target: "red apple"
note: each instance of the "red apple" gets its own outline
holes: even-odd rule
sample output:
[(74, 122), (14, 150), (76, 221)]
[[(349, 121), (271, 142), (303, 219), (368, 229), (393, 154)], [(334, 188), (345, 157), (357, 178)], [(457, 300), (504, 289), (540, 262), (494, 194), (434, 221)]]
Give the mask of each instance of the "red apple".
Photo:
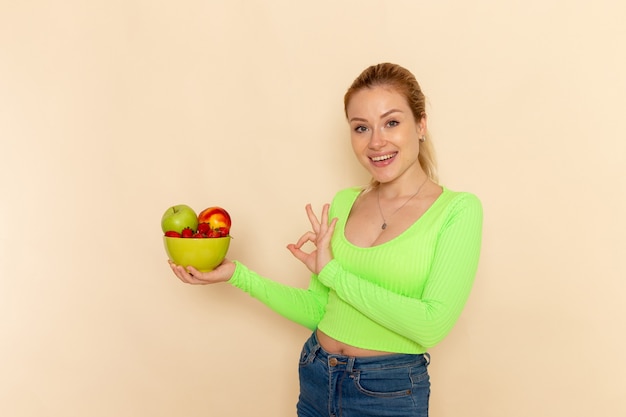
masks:
[(198, 224), (207, 223), (212, 230), (216, 230), (220, 229), (224, 234), (228, 235), (231, 225), (231, 220), (230, 216), (227, 211), (220, 207), (214, 206), (216, 207), (210, 207), (202, 211), (198, 216)]

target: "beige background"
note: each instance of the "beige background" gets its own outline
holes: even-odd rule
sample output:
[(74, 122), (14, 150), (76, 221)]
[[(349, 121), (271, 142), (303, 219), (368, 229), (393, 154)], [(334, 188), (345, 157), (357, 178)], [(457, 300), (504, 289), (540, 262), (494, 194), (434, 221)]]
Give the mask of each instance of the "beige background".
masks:
[(0, 414), (4, 417), (84, 416), (99, 417), (293, 416), (297, 392), (297, 357), (307, 331), (283, 319), (229, 285), (193, 287), (180, 284), (167, 268), (159, 225), (161, 214), (170, 204), (185, 203), (199, 210), (215, 204), (229, 209), (234, 221), (230, 256), (279, 281), (305, 286), (309, 275), (284, 247), (308, 228), (303, 205), (327, 203), (339, 188), (368, 181), (353, 158), (342, 113), (342, 93), (364, 67), (382, 61), (398, 62), (414, 71), (429, 98), (429, 123), (439, 156), (442, 182), (452, 189), (474, 191), (485, 207), (484, 250), (475, 287), (461, 320), (443, 344), (432, 350), (432, 417), (615, 416), (626, 414), (624, 338), (626, 149), (623, 126), (626, 107), (626, 8), (621, 1), (378, 1), (372, 0), (300, 2), (287, 1), (1, 1), (0, 6)]

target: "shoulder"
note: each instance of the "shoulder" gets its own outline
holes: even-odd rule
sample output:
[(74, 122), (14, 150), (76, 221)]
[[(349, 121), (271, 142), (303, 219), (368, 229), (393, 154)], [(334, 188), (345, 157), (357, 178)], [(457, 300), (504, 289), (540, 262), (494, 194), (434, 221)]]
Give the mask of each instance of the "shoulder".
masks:
[(466, 191), (456, 191), (446, 187), (447, 186), (442, 186), (443, 192), (440, 197), (447, 203), (450, 204), (456, 204), (476, 206), (483, 206), (478, 196), (473, 193)]
[(465, 191), (455, 191), (443, 186), (443, 192), (440, 197), (442, 206), (446, 208), (444, 210), (449, 218), (461, 213), (482, 218), (483, 212), (483, 208), (482, 203), (478, 196), (473, 193)]
[(333, 205), (338, 204), (352, 204), (354, 201), (363, 190), (363, 188), (358, 186), (346, 188), (338, 191), (334, 196), (333, 199)]
[(357, 186), (345, 188), (338, 191), (334, 196), (332, 200), (330, 211), (331, 211), (331, 216), (335, 216), (339, 213), (346, 211), (349, 211), (357, 198), (363, 190), (363, 187)]

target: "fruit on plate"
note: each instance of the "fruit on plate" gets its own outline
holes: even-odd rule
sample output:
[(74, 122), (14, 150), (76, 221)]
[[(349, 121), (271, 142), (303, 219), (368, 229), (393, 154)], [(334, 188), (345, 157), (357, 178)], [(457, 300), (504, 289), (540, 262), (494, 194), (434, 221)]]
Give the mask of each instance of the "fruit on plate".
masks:
[(198, 223), (198, 218), (194, 210), (186, 204), (180, 204), (179, 205), (175, 205), (167, 209), (163, 215), (161, 221), (161, 228), (164, 233), (172, 231), (178, 233), (182, 233), (184, 229), (188, 228), (194, 231), (197, 229)]
[(214, 231), (219, 231), (220, 236), (228, 235), (231, 227), (231, 219), (229, 213), (224, 209), (220, 207), (214, 206), (205, 209), (198, 214), (198, 227), (207, 227), (205, 226), (200, 226), (207, 223), (209, 228)]

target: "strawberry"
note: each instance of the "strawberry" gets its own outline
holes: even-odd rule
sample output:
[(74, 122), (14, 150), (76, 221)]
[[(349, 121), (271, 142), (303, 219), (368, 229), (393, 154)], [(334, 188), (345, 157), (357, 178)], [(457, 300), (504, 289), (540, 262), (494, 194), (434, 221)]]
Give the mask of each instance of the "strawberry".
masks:
[(219, 237), (225, 237), (229, 235), (229, 229), (226, 227), (217, 227), (219, 228), (215, 229), (216, 231), (219, 235)]
[(187, 227), (188, 228), (183, 229), (181, 234), (182, 238), (189, 238), (193, 237), (194, 233), (194, 232), (191, 228)]
[(221, 236), (217, 229), (211, 229), (207, 235), (207, 237), (212, 238), (216, 238), (221, 237)]
[(180, 238), (181, 236), (181, 234), (175, 231), (166, 231), (165, 234), (165, 236), (170, 237)]
[(198, 226), (197, 231), (203, 234), (208, 234), (211, 228), (210, 227), (209, 223), (199, 223)]
[(207, 235), (202, 233), (198, 231), (199, 232), (194, 233), (192, 237), (195, 238), (206, 238), (207, 236)]

